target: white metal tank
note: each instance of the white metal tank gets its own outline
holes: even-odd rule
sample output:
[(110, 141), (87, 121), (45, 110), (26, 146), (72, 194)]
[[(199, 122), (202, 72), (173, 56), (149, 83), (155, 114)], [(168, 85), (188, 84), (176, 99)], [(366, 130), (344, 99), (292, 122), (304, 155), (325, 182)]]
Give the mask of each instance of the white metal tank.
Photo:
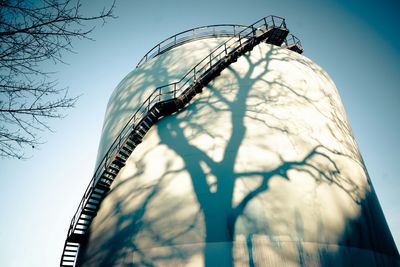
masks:
[[(398, 252), (383, 215), (353, 136), (335, 85), (325, 71), (309, 59), (289, 49), (262, 42), (228, 66), (202, 89), (185, 108), (161, 119), (150, 129), (130, 156), (116, 178), (89, 228), (89, 237), (80, 251), (78, 263), (83, 266), (399, 266)], [(106, 112), (98, 159), (99, 164), (125, 124), (154, 88), (179, 80), (182, 76), (216, 47), (231, 37), (225, 36), (201, 38), (183, 43), (146, 61), (126, 76), (112, 94)]]

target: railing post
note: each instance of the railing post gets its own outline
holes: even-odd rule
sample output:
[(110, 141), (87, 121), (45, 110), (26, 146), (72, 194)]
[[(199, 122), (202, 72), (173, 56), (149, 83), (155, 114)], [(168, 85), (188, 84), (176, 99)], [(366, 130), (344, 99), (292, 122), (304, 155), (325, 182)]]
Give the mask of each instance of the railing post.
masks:
[(174, 93), (174, 98), (176, 98), (176, 83), (174, 83), (174, 91), (173, 89)]
[(275, 25), (274, 16), (271, 16), (272, 20), (272, 23), (275, 28)]
[(252, 28), (253, 37), (256, 37), (256, 32), (254, 26), (253, 25), (251, 26)]
[(211, 60), (212, 62), (211, 58), (211, 54), (209, 55), (209, 59), (210, 69), (212, 65), (211, 64)]
[(194, 74), (193, 75), (193, 81), (197, 80), (196, 79), (196, 67), (194, 67), (193, 70)]

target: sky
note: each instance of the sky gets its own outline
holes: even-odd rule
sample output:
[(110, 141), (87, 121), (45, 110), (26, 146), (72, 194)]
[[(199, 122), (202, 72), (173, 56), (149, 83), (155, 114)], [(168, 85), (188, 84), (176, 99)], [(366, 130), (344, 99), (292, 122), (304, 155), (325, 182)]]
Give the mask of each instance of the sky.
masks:
[[(400, 249), (400, 205), (396, 205), (400, 191), (399, 167), (400, 151), (399, 133), (400, 129), (400, 74), (400, 26), (396, 14), (400, 4), (390, 0), (377, 6), (376, 1), (363, 1), (361, 6), (355, 1), (293, 1), (241, 0), (165, 1), (161, 0), (133, 1), (118, 0), (114, 13), (118, 18), (97, 27), (91, 37), (96, 41), (78, 40), (73, 44), (76, 53), (63, 55), (68, 65), (46, 65), (57, 72), (55, 76), (61, 86), (68, 86), (71, 95), (81, 95), (76, 107), (68, 112), (68, 116), (62, 120), (50, 122), (54, 133), (43, 133), (44, 144), (34, 151), (27, 151), (32, 156), (26, 160), (0, 159), (0, 200), (2, 204), (0, 208), (0, 266), (58, 266), (70, 221), (93, 174), (104, 114), (109, 96), (118, 83), (134, 68), (143, 55), (160, 41), (174, 34), (197, 26), (224, 23), (245, 24), (249, 25), (261, 18), (271, 14), (284, 17), (291, 32), (300, 38), (305, 50), (304, 55), (318, 64), (327, 71), (337, 86), (358, 144), (396, 244)], [(93, 1), (83, 11), (93, 15), (111, 2), (107, 0)]]

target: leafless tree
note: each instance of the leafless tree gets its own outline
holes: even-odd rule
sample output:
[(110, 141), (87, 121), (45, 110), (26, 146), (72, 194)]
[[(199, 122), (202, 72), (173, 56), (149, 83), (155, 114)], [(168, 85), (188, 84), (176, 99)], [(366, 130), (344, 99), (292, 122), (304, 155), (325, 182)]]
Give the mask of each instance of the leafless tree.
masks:
[(72, 43), (75, 39), (90, 39), (90, 34), (94, 29), (94, 23), (104, 22), (110, 18), (114, 18), (113, 13), (115, 2), (95, 15), (84, 15), (82, 5), (79, 0), (0, 0), (0, 157), (7, 158), (25, 158), (24, 148), (29, 147), (35, 148), (41, 143), (40, 132), (50, 130), (48, 121), (55, 118), (61, 118), (65, 116), (64, 111), (69, 108), (73, 107), (77, 100), (77, 96), (69, 96), (67, 88), (60, 88), (53, 76), (55, 73), (44, 70), (42, 66), (44, 62), (63, 63), (62, 56), (65, 52), (73, 52)]

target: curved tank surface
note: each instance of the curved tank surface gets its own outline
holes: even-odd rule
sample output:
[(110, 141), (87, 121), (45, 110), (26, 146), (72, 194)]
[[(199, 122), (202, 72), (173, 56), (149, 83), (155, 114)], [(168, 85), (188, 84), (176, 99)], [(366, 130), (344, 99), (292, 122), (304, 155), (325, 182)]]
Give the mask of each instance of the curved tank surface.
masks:
[[(79, 256), (78, 265), (86, 266), (399, 266), (399, 255), (355, 142), (335, 85), (323, 69), (305, 57), (287, 49), (261, 42), (251, 51), (240, 57), (207, 85), (184, 109), (161, 119), (149, 131), (128, 159), (125, 166), (117, 176), (90, 227), (89, 237)], [(226, 38), (203, 39), (183, 44), (149, 60), (128, 74), (113, 92), (107, 108), (98, 158), (98, 163), (132, 113), (155, 87), (175, 81)]]

